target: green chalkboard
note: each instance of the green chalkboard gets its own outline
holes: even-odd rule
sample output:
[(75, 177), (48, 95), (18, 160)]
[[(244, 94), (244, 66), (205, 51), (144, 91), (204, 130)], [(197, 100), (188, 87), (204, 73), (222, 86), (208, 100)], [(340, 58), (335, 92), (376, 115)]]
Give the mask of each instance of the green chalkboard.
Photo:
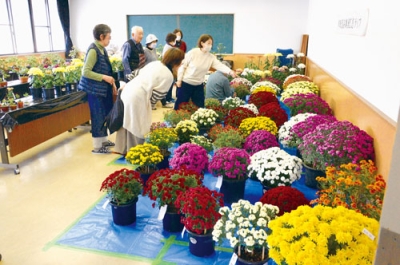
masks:
[(165, 38), (167, 34), (177, 28), (181, 29), (184, 35), (183, 39), (187, 45), (188, 51), (193, 48), (196, 47), (197, 41), (201, 34), (210, 34), (214, 40), (212, 52), (217, 52), (217, 47), (219, 43), (222, 43), (225, 48), (224, 53), (233, 53), (233, 40), (234, 18), (234, 14), (213, 14), (211, 15), (201, 14), (195, 15), (128, 15), (127, 20), (128, 28), (127, 37), (130, 38), (131, 34), (131, 27), (137, 25), (143, 27), (144, 33), (144, 37), (142, 41), (143, 46), (145, 43), (145, 37), (149, 34), (155, 34), (159, 40), (159, 44), (165, 45)]

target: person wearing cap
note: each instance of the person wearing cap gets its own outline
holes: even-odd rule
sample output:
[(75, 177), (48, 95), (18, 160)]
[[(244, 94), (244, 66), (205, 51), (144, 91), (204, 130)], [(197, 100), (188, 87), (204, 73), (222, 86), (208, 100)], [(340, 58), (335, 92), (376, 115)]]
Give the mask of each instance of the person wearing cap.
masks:
[(143, 38), (143, 28), (139, 26), (133, 26), (131, 29), (131, 36), (133, 37), (123, 44), (122, 49), (122, 62), (124, 67), (124, 71), (125, 81), (128, 81), (127, 75), (131, 74), (133, 70), (139, 69), (143, 67), (145, 62), (145, 57), (143, 48), (141, 42)]
[(183, 38), (183, 34), (181, 30), (177, 28), (173, 32), (176, 36), (176, 40), (175, 47), (179, 48), (186, 53), (187, 49), (187, 47), (186, 43), (182, 40)]
[(146, 45), (144, 48), (144, 52), (146, 60), (145, 61), (145, 65), (153, 61), (156, 61), (158, 57), (157, 54), (156, 49), (158, 41), (158, 38), (153, 34), (149, 34), (146, 38)]

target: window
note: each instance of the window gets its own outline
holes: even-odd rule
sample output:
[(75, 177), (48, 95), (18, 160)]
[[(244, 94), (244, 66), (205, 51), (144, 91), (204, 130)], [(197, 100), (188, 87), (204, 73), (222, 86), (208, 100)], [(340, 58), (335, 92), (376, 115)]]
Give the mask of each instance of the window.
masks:
[(0, 34), (5, 37), (0, 43), (0, 55), (28, 53), (44, 52), (48, 52), (60, 50), (65, 50), (64, 34), (58, 14), (57, 5), (57, 0), (0, 0)]

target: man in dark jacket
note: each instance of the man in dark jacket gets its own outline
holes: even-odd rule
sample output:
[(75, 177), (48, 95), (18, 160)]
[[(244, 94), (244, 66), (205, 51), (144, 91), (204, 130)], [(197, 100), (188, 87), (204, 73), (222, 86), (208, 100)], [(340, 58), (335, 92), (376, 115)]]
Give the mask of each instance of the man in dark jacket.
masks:
[(131, 34), (132, 38), (125, 42), (122, 48), (122, 62), (124, 67), (124, 71), (125, 81), (127, 82), (128, 80), (126, 76), (134, 71), (134, 70), (142, 68), (145, 64), (145, 57), (143, 48), (141, 42), (143, 38), (143, 28), (139, 26), (133, 26), (131, 30)]

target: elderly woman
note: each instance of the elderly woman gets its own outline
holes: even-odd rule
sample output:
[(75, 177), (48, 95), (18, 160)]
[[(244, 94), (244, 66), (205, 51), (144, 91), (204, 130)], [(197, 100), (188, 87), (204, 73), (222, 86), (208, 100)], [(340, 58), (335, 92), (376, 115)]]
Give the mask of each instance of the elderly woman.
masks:
[(126, 84), (121, 94), (121, 98), (124, 104), (124, 116), (123, 127), (117, 131), (116, 140), (115, 152), (122, 154), (126, 154), (131, 147), (144, 143), (145, 135), (149, 132), (152, 121), (152, 104), (165, 97), (174, 80), (173, 73), (176, 73), (184, 57), (184, 52), (177, 48), (173, 48), (168, 50), (161, 61), (155, 61), (148, 64), (142, 68), (136, 77)]

